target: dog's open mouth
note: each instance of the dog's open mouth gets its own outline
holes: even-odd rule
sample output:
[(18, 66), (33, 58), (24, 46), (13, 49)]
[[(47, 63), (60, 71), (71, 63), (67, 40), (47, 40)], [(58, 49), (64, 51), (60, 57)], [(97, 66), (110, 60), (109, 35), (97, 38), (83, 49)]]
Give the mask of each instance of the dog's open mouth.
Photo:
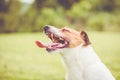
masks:
[(69, 45), (69, 41), (65, 38), (57, 35), (51, 32), (45, 32), (46, 35), (51, 39), (52, 43), (48, 44), (44, 43), (40, 41), (36, 41), (37, 46), (41, 48), (47, 48), (45, 49), (49, 52), (57, 50), (63, 48), (67, 47)]

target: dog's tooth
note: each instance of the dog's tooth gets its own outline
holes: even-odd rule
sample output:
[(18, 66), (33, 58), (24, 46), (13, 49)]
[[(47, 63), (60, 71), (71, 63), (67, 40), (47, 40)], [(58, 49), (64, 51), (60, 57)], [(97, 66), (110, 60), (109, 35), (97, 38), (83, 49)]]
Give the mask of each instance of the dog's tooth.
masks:
[(54, 42), (54, 34), (51, 34), (52, 41)]
[(61, 37), (58, 39), (63, 40), (63, 38)]

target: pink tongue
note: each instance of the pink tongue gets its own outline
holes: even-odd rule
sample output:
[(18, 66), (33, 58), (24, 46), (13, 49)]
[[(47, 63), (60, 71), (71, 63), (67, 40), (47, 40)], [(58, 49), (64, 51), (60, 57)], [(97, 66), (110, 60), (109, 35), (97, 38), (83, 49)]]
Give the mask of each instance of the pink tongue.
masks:
[(52, 49), (57, 48), (55, 47), (59, 45), (59, 43), (54, 43), (48, 44), (38, 41), (36, 41), (36, 45), (41, 48), (47, 48)]
[(48, 44), (43, 43), (39, 41), (37, 41), (35, 42), (38, 47), (43, 48), (47, 48), (48, 46)]

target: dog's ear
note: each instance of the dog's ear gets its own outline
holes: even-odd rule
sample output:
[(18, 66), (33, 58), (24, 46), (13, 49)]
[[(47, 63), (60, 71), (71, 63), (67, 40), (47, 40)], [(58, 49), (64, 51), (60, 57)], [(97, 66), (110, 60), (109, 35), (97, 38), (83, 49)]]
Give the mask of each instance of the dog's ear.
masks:
[(91, 43), (86, 32), (85, 31), (81, 31), (80, 35), (83, 40), (84, 40), (85, 44), (82, 46), (86, 46), (90, 44), (91, 44)]

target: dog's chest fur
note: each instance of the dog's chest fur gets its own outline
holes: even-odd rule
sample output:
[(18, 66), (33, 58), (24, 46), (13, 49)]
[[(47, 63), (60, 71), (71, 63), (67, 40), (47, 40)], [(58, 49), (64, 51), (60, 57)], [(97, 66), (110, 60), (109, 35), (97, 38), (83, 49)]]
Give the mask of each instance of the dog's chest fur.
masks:
[[(82, 46), (82, 45), (79, 46), (75, 48), (72, 48), (64, 49), (62, 54), (63, 60), (66, 66), (67, 72), (66, 80), (114, 80), (114, 78), (111, 78), (112, 76), (108, 69), (106, 67), (100, 60), (93, 50), (91, 46), (83, 47)], [(104, 77), (104, 79), (103, 79), (99, 77)]]

